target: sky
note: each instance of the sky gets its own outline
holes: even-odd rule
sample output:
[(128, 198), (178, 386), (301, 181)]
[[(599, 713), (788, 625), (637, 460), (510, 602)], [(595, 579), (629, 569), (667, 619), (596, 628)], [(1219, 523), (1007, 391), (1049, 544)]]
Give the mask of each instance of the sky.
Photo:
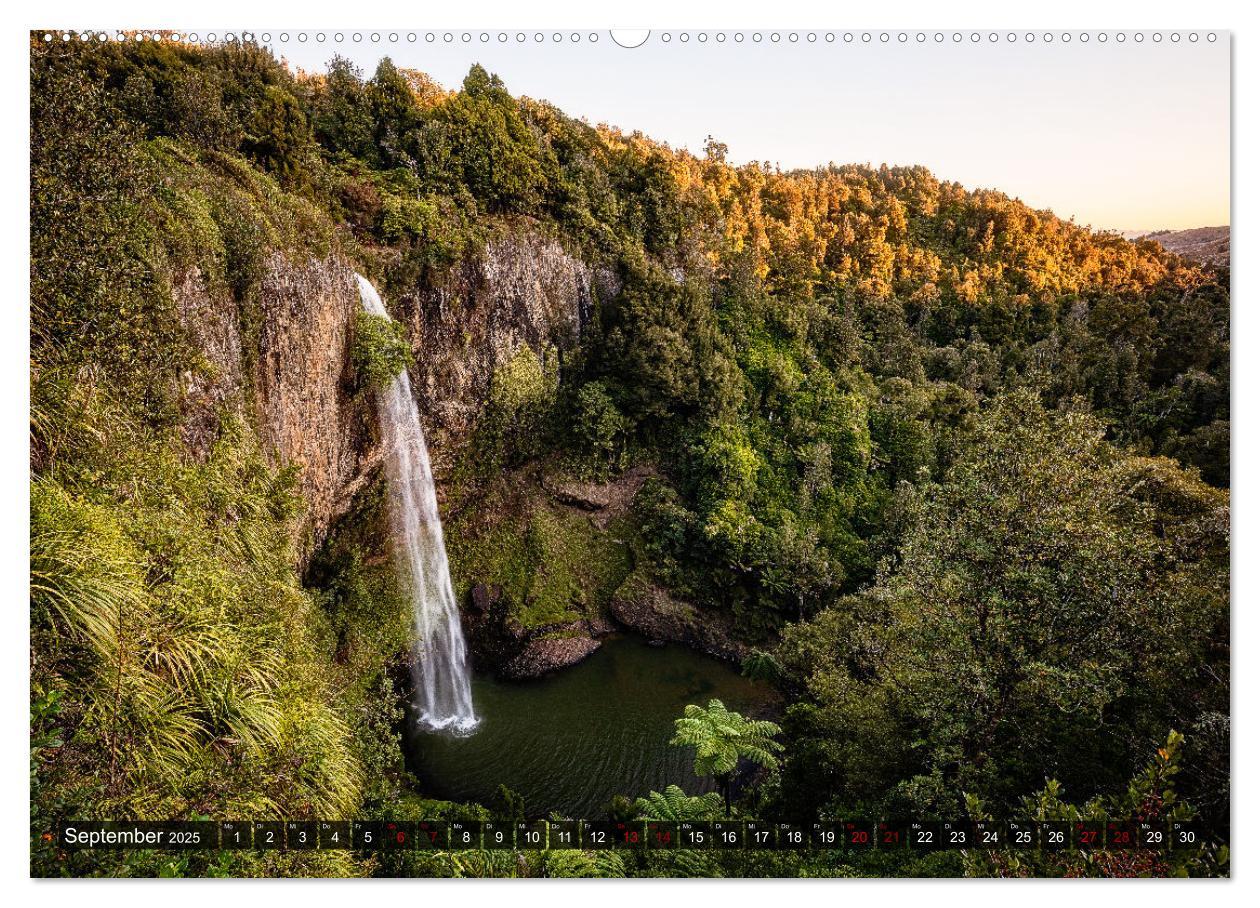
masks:
[(513, 94), (548, 100), (567, 113), (700, 152), (709, 134), (727, 144), (729, 162), (766, 161), (788, 169), (836, 162), (927, 166), (938, 177), (972, 188), (991, 187), (1094, 228), (1135, 232), (1230, 223), (1230, 33), (1197, 32), (1198, 41), (1134, 37), (1081, 40), (1077, 31), (1066, 44), (1056, 31), (1053, 42), (1000, 32), (995, 43), (985, 31), (976, 44), (967, 31), (957, 43), (947, 31), (939, 44), (931, 31), (881, 42), (877, 31), (864, 44), (861, 32), (807, 41), (808, 31), (782, 32), (776, 44), (767, 30), (758, 44), (750, 31), (699, 41), (700, 32), (655, 32), (637, 49), (619, 47), (608, 32), (582, 32), (580, 42), (527, 32), (523, 43), (512, 30), (501, 43), (498, 32), (435, 32), (360, 34), (344, 32), (341, 43), (330, 30), (321, 43), (313, 30), (304, 42), (271, 34), (270, 46), (294, 66), (319, 72), (336, 52), (351, 59), (369, 74), (386, 54), (399, 66), (423, 70), (446, 87), (457, 88), (474, 61), (499, 74)]

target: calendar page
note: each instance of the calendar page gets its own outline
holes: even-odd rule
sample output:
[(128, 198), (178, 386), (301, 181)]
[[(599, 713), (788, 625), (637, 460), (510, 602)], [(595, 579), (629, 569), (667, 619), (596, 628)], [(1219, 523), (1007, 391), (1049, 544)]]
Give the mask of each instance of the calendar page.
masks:
[(1231, 32), (1217, 29), (937, 28), (172, 28), (141, 30), (120, 28), (30, 30), (30, 876), (38, 877), (889, 878), (1229, 877), (1230, 873)]

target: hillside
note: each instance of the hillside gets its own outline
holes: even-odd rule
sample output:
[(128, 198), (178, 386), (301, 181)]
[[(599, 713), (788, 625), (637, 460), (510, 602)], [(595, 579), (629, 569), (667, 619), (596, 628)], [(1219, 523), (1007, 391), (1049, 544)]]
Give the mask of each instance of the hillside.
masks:
[[(32, 833), (65, 816), (512, 818), (510, 791), (499, 805), (437, 802), (402, 758), (414, 626), (392, 566), (373, 367), (406, 368), (430, 445), (452, 573), (479, 669), (503, 679), (549, 672), (588, 655), (616, 628), (738, 659), (784, 698), (782, 762), (740, 795), (743, 816), (1013, 815), (1039, 798), (1063, 816), (1151, 796), (1215, 822), (1228, 815), (1230, 313), (1229, 274), (1168, 252), (1163, 236), (1134, 242), (1090, 231), (992, 190), (971, 190), (919, 167), (830, 166), (794, 172), (730, 163), (716, 138), (697, 156), (632, 133), (592, 127), (545, 102), (516, 96), (480, 65), (451, 93), (385, 59), (370, 76), (337, 59), (323, 75), (294, 75), (259, 47), (31, 43), (31, 259)], [(70, 858), (37, 844), (33, 873), (537, 875), (665, 873), (669, 868), (531, 856), (471, 867), (444, 853), (368, 859), (346, 852), (192, 854), (173, 870), (156, 855)], [(926, 875), (1004, 872), (983, 859), (940, 853), (892, 869)], [(399, 333), (374, 335), (359, 313), (356, 272), (378, 287)], [(704, 873), (796, 874), (796, 855), (756, 865), (717, 855)], [(889, 873), (856, 858), (810, 853), (810, 873)], [(1180, 738), (1194, 765), (1165, 794)], [(1039, 873), (1108, 872), (1068, 856)], [(1042, 789), (1053, 774), (1074, 803)]]
[(1142, 238), (1153, 240), (1169, 251), (1201, 263), (1228, 267), (1230, 255), (1230, 229), (1227, 225), (1219, 227), (1205, 227), (1174, 231), (1159, 231), (1146, 235)]

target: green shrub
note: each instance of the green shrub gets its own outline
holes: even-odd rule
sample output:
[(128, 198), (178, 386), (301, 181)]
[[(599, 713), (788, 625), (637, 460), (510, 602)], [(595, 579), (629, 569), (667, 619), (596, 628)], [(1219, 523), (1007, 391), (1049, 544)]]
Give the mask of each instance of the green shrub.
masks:
[(577, 453), (581, 459), (587, 462), (595, 473), (603, 475), (610, 469), (621, 466), (624, 456), (625, 442), (631, 427), (630, 423), (617, 407), (603, 382), (594, 381), (585, 383), (578, 392), (575, 399), (573, 431), (576, 438)]
[(559, 381), (558, 356), (554, 347), (544, 347), (541, 358), (529, 345), (522, 345), (510, 360), (496, 367), (492, 376), (489, 397), (486, 408), (483, 439), (491, 451), (508, 464), (518, 463), (537, 453), (542, 448), (550, 418), (553, 414)]
[(360, 311), (356, 319), (354, 340), (351, 352), (351, 358), (361, 386), (375, 388), (384, 388), (401, 372), (412, 364), (413, 356), (403, 326), (386, 317)]
[(387, 242), (398, 243), (407, 240), (422, 240), (431, 236), (440, 229), (441, 210), (434, 200), (413, 198), (387, 194), (382, 201), (381, 222), (381, 235)]

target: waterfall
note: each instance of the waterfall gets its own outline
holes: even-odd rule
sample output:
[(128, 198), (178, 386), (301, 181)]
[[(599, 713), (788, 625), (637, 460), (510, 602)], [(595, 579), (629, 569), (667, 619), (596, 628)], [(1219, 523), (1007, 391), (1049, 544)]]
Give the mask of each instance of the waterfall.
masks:
[[(478, 722), (473, 708), (466, 648), (450, 575), (428, 452), (408, 375), (405, 369), (376, 394), (379, 425), (387, 453), (385, 462), (394, 560), (401, 587), (411, 601), (417, 636), (415, 667), (416, 704), (421, 724), (431, 728), (470, 732)], [(372, 283), (356, 274), (363, 308), (369, 313), (389, 318), (386, 308)]]

